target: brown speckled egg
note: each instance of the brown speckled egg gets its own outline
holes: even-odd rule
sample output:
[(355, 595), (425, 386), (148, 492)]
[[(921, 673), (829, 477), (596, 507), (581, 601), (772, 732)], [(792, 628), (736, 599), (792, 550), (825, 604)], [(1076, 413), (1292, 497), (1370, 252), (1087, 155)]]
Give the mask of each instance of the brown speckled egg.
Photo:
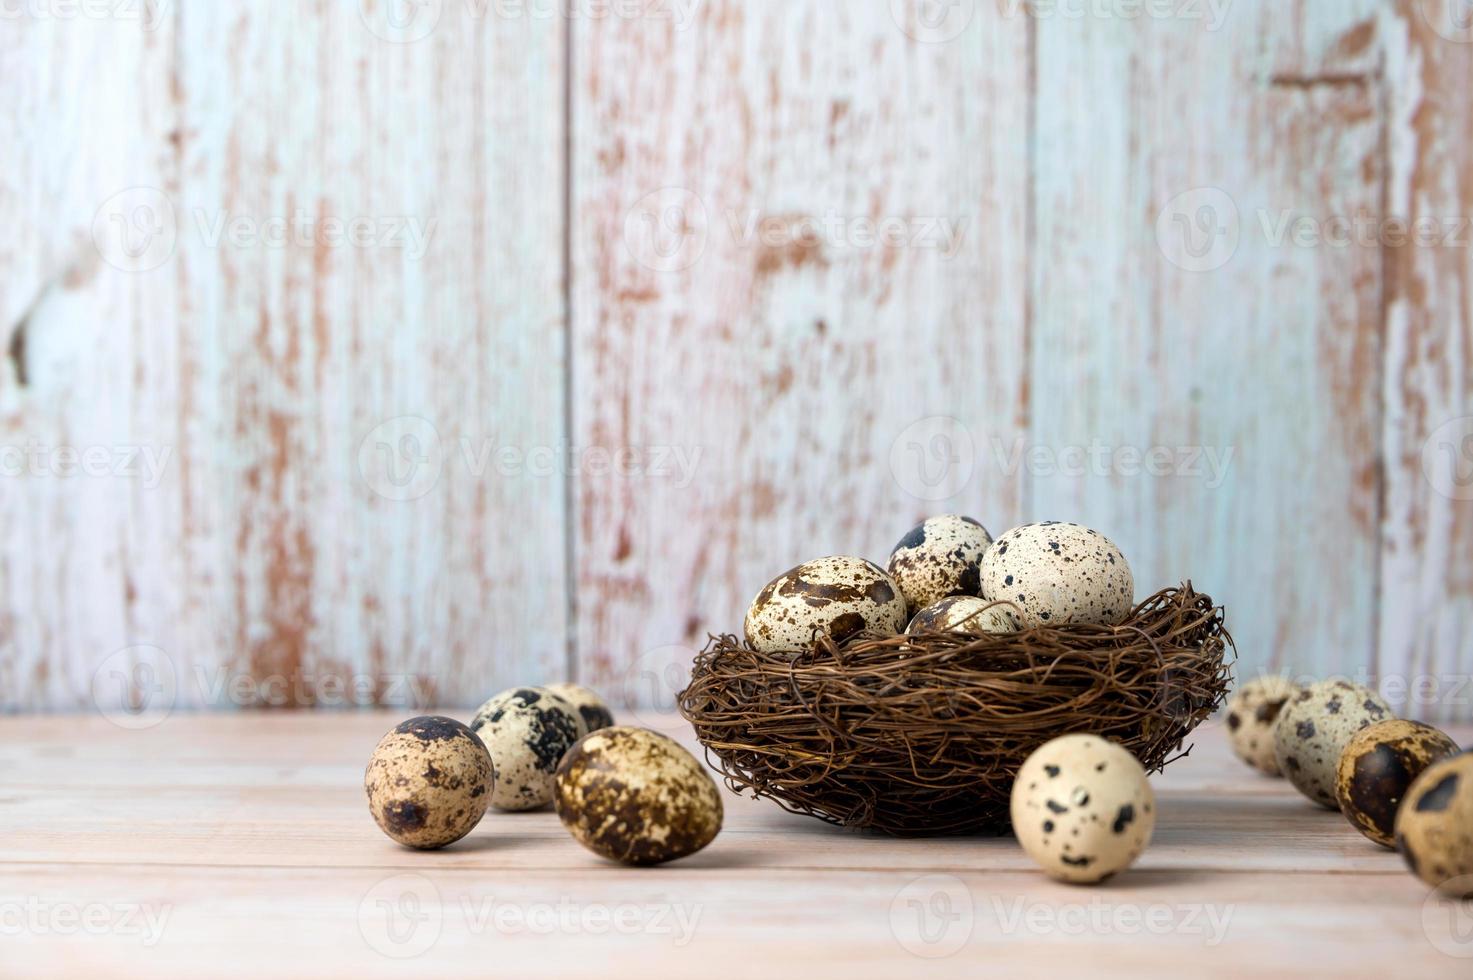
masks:
[(1340, 755), (1352, 737), (1364, 727), (1395, 717), (1388, 705), (1370, 689), (1343, 679), (1333, 679), (1316, 683), (1303, 689), (1284, 704), (1274, 729), (1275, 758), (1284, 776), (1306, 797), (1330, 809), (1337, 809), (1335, 786)]
[(693, 854), (714, 840), (722, 825), (723, 807), (718, 789), (708, 773), (688, 751), (667, 736), (645, 729), (614, 725), (585, 736), (564, 759), (557, 772), (555, 809), (566, 828), (585, 848), (612, 860), (639, 865), (660, 863)]
[(1010, 618), (1004, 613), (1002, 605), (995, 605), (986, 600), (972, 596), (952, 596), (938, 601), (919, 611), (907, 626), (906, 633), (929, 632), (998, 633), (1013, 632), (1013, 627)]
[(900, 589), (907, 602), (907, 611), (910, 616), (942, 599), (951, 596), (980, 596), (980, 562), (992, 539), (986, 528), (972, 518), (959, 515), (940, 515), (929, 518), (911, 530), (894, 548), (889, 558), (888, 573)]
[(478, 711), (470, 727), (487, 746), (496, 774), (496, 784), (490, 802), (496, 809), (515, 811), (534, 809), (548, 803), (552, 799), (554, 774), (563, 756), (584, 732), (578, 711), (561, 697), (544, 688), (511, 688), (491, 698)]
[(1282, 776), (1274, 754), (1274, 728), (1280, 711), (1287, 700), (1301, 690), (1300, 685), (1280, 675), (1265, 675), (1240, 685), (1228, 703), (1225, 715), (1225, 724), (1232, 749), (1239, 758), (1253, 767), (1271, 776)]
[(1046, 522), (1018, 526), (1001, 535), (985, 553), (981, 564), (982, 594), (986, 599), (1012, 601), (1017, 609), (1008, 611), (1018, 629), (1078, 623), (1109, 625), (1123, 621), (1132, 609), (1134, 588), (1132, 573), (1120, 549), (1098, 532), (1074, 523)]
[(1155, 797), (1142, 766), (1125, 748), (1097, 736), (1078, 734), (1057, 737), (1035, 750), (1019, 770), (1011, 792), (1010, 811), (1014, 833), (1023, 848), (1053, 879), (1083, 884), (1096, 883), (1130, 866), (1149, 843), (1155, 823)]
[(1354, 735), (1343, 750), (1337, 766), (1336, 799), (1342, 812), (1353, 826), (1369, 839), (1388, 848), (1395, 848), (1394, 830), (1396, 815), (1400, 804), (1411, 784), (1429, 765), (1458, 752), (1458, 747), (1447, 735), (1433, 727), (1413, 721), (1391, 719), (1367, 727)]
[(599, 695), (589, 688), (570, 683), (548, 684), (546, 689), (561, 697), (572, 705), (580, 715), (584, 734), (615, 724), (611, 711)]
[(482, 742), (461, 722), (441, 716), (420, 716), (404, 722), (383, 737), (377, 746), (365, 770), (365, 787), (371, 814), (384, 833), (402, 845), (424, 849), (438, 848), (459, 840), (473, 829), (483, 817), (491, 797), (494, 781), (492, 762)]
[(1460, 897), (1473, 896), (1473, 752), (1464, 752), (1431, 765), (1413, 782), (1397, 815), (1395, 826), (1396, 843), (1410, 869), (1424, 882)]
[(898, 634), (906, 624), (906, 602), (898, 587), (882, 569), (865, 559), (845, 556), (832, 556), (805, 562), (775, 578), (754, 599), (746, 615), (744, 629), (748, 644), (755, 650), (770, 653), (808, 649), (816, 631), (826, 633), (839, 642), (865, 629), (884, 636)]

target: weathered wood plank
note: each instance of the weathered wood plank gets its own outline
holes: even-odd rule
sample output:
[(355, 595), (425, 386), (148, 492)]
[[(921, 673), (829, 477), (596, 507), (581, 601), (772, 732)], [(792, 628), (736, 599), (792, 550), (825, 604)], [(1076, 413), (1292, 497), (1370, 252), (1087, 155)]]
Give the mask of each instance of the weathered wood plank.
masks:
[(881, 4), (764, 3), (702, 3), (686, 22), (670, 15), (580, 22), (575, 30), (573, 274), (575, 443), (609, 450), (639, 449), (638, 459), (656, 465), (651, 446), (671, 450), (660, 471), (624, 478), (580, 471), (577, 486), (578, 631), (581, 671), (595, 684), (667, 703), (678, 681), (659, 680), (711, 631), (737, 630), (751, 594), (780, 571), (812, 556), (854, 552), (883, 562), (897, 539), (925, 514), (959, 509), (998, 529), (1020, 517), (1019, 478), (986, 469), (991, 439), (1009, 445), (1025, 421), (1024, 340), (1028, 75), (1028, 22), (982, 7), (949, 43)]

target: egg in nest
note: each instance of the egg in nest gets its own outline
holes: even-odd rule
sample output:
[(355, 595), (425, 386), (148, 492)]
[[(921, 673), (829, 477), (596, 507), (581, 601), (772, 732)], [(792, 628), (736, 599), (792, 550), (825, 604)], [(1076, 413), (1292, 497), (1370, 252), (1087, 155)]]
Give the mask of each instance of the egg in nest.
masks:
[(1370, 689), (1343, 679), (1333, 679), (1316, 683), (1303, 689), (1287, 701), (1281, 710), (1274, 729), (1274, 749), (1276, 761), (1284, 776), (1306, 797), (1330, 809), (1338, 809), (1335, 791), (1340, 756), (1352, 737), (1364, 727), (1395, 717), (1388, 705)]
[(1005, 604), (993, 604), (976, 596), (953, 596), (939, 600), (917, 612), (906, 628), (906, 633), (931, 632), (956, 632), (972, 634), (989, 633), (1004, 633), (1014, 631), (1011, 621), (1004, 611)]
[(1267, 675), (1246, 682), (1237, 689), (1227, 705), (1225, 722), (1231, 747), (1236, 755), (1251, 766), (1270, 776), (1282, 776), (1274, 752), (1274, 728), (1283, 705), (1302, 688), (1296, 683), (1280, 675)]
[(1144, 770), (1134, 756), (1118, 744), (1093, 735), (1077, 734), (1056, 737), (1033, 752), (1018, 771), (1011, 793), (1010, 812), (1014, 833), (1022, 848), (1053, 878), (1072, 883), (1096, 883), (1130, 866), (1149, 843), (1155, 824), (1155, 799)]
[(563, 760), (557, 772), (555, 806), (559, 818), (571, 834), (588, 849), (608, 859), (636, 865), (655, 864), (683, 857), (702, 849), (716, 837), (723, 821), (723, 806), (717, 786), (695, 757), (672, 739), (647, 729), (617, 726), (602, 729), (583, 738)]
[(1340, 810), (1354, 827), (1369, 839), (1388, 848), (1395, 848), (1395, 821), (1399, 807), (1413, 781), (1432, 764), (1458, 752), (1458, 746), (1446, 734), (1431, 726), (1409, 720), (1391, 719), (1364, 728), (1353, 736), (1341, 754), (1337, 767), (1335, 794)]
[(570, 683), (559, 683), (545, 686), (547, 690), (561, 697), (572, 705), (579, 713), (582, 723), (582, 729), (585, 734), (605, 727), (612, 726), (615, 722), (611, 710), (597, 693), (586, 687)]
[(422, 716), (405, 721), (384, 736), (375, 749), (365, 772), (365, 788), (372, 817), (385, 834), (402, 845), (422, 849), (438, 848), (457, 841), (471, 831), (483, 817), (493, 792), (494, 778), (492, 763), (484, 744), (461, 722), (441, 716)]
[(495, 772), (495, 786), (490, 802), (497, 809), (514, 811), (534, 809), (548, 803), (552, 799), (554, 774), (563, 756), (584, 733), (582, 720), (576, 708), (560, 696), (544, 688), (524, 687), (505, 690), (482, 704), (470, 727), (487, 747)]
[(1463, 752), (1429, 766), (1412, 784), (1396, 818), (1395, 835), (1397, 846), (1409, 868), (1425, 883), (1458, 897), (1473, 897), (1473, 752)]
[(749, 647), (764, 653), (805, 650), (812, 644), (815, 633), (826, 633), (838, 643), (865, 629), (881, 635), (897, 635), (906, 625), (906, 602), (896, 583), (877, 565), (858, 557), (832, 556), (805, 562), (775, 578), (763, 588), (750, 605), (744, 621), (744, 631)]
[(1016, 606), (1007, 610), (1017, 629), (1076, 623), (1110, 625), (1122, 622), (1133, 608), (1134, 587), (1131, 569), (1115, 544), (1097, 531), (1072, 523), (1046, 522), (1018, 526), (1001, 535), (985, 553), (981, 565), (982, 596), (990, 600), (1008, 600)]
[(906, 599), (908, 614), (912, 616), (941, 599), (952, 596), (980, 596), (980, 566), (983, 555), (992, 541), (989, 532), (977, 520), (961, 515), (939, 515), (927, 519), (904, 536), (891, 552), (887, 571)]

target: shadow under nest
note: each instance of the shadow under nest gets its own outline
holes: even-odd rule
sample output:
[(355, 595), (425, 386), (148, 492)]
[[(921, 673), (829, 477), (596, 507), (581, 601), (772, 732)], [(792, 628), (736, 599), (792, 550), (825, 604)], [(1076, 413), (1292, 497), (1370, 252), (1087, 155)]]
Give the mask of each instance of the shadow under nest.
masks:
[(826, 635), (803, 653), (760, 653), (732, 635), (713, 636), (695, 659), (690, 683), (678, 699), (682, 715), (692, 724), (709, 760), (733, 790), (773, 799), (785, 809), (838, 824), (901, 836), (1006, 832), (1012, 779), (1030, 752), (1053, 737), (1079, 731), (1117, 740), (1151, 772), (1175, 760), (1185, 737), (1220, 706), (1231, 679), (1229, 648), (1236, 656), (1219, 607), (1188, 584), (1162, 590), (1137, 605), (1123, 623), (1113, 626), (1070, 625), (1003, 634), (923, 633), (883, 637), (859, 634), (837, 644)]

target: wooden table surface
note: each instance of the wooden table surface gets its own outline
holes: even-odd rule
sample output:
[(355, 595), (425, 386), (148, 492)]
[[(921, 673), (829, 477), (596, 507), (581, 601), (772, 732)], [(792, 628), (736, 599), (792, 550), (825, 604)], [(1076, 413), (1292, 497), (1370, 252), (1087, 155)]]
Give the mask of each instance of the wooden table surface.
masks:
[[(469, 838), (442, 852), (420, 853), (394, 846), (370, 820), (361, 789), (362, 768), (377, 738), (399, 719), (386, 713), (303, 713), (175, 715), (146, 730), (126, 730), (96, 716), (0, 717), (0, 976), (420, 976), (433, 971), (508, 977), (895, 976), (907, 970), (942, 976), (1064, 968), (1101, 975), (1277, 975), (1466, 977), (1473, 973), (1473, 912), (1430, 897), (1397, 856), (1362, 840), (1337, 814), (1313, 808), (1281, 781), (1260, 778), (1231, 759), (1215, 721), (1198, 730), (1194, 752), (1153, 780), (1160, 802), (1155, 839), (1135, 868), (1100, 888), (1070, 887), (1046, 880), (1010, 839), (895, 840), (845, 831), (783, 812), (771, 803), (729, 796), (725, 830), (705, 852), (659, 869), (627, 869), (596, 859), (565, 834), (553, 813), (490, 814)], [(677, 718), (644, 719), (679, 735)]]

